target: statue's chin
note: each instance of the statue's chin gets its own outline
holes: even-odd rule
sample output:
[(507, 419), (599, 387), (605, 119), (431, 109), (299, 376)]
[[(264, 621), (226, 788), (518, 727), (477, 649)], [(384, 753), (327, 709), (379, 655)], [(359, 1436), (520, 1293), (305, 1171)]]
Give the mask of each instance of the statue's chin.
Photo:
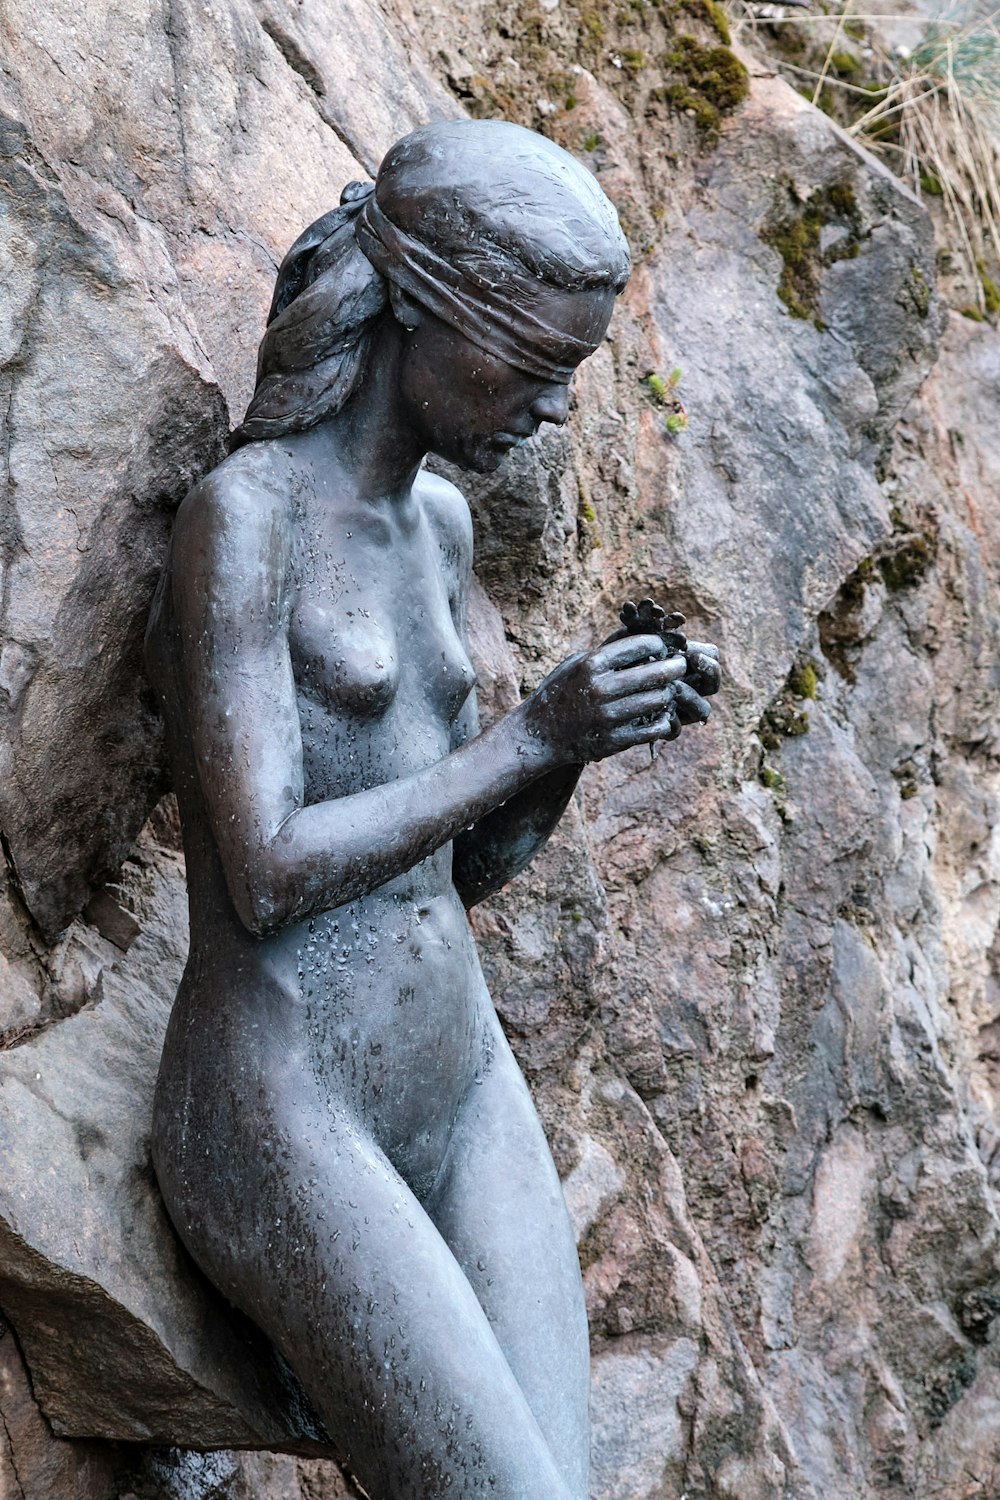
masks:
[(438, 456), (452, 463), (464, 471), (483, 474), (495, 472), (504, 462), (508, 455), (506, 451), (502, 451), (485, 445), (481, 445), (472, 450), (464, 449), (459, 454), (447, 453), (439, 453)]
[(473, 471), (479, 473), (490, 473), (496, 471), (505, 461), (508, 454), (491, 451), (477, 455), (474, 460), (467, 465)]

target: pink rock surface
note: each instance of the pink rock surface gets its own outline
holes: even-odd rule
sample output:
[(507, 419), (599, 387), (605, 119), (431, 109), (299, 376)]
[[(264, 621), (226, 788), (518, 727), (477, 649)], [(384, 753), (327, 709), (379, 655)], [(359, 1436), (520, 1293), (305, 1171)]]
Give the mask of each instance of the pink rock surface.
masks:
[[(141, 629), (175, 505), (243, 409), (276, 263), (295, 234), (414, 124), (467, 108), (540, 125), (590, 162), (621, 209), (637, 264), (606, 344), (580, 373), (569, 427), (541, 437), (487, 482), (470, 482), (481, 580), (471, 623), (486, 716), (498, 714), (567, 652), (607, 634), (623, 599), (653, 592), (723, 647), (728, 679), (710, 723), (650, 759), (637, 751), (592, 769), (550, 849), (473, 919), (491, 989), (547, 1126), (579, 1236), (594, 1349), (594, 1495), (602, 1500), (988, 1498), (997, 1488), (995, 1344), (1000, 1058), (997, 676), (1000, 336), (953, 315), (945, 330), (934, 298), (930, 225), (914, 198), (780, 81), (762, 76), (713, 144), (655, 99), (669, 16), (650, 7), (648, 67), (615, 68), (616, 19), (599, 45), (566, 3), (533, 20), (512, 7), (227, 0), (111, 9), (79, 0), (40, 7), (12, 0), (0, 21), (1, 397), (5, 498), (0, 515), (0, 1116), (0, 1303), (15, 1330), (0, 1339), (0, 1485), (21, 1500), (325, 1500), (344, 1491), (332, 1464), (304, 1458), (309, 1426), (261, 1352), (181, 1257), (147, 1167), (149, 1090), (184, 945), (182, 874), (167, 804), (135, 843), (168, 778), (140, 668)], [(856, 247), (819, 277), (818, 327), (782, 305), (773, 228), (837, 189), (828, 227)], [(680, 366), (689, 430), (670, 440), (643, 377)]]

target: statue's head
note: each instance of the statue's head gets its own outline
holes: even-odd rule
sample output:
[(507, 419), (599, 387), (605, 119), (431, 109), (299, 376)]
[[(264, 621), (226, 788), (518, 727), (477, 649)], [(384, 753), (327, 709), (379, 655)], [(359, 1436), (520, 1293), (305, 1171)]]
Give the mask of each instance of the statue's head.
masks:
[[(590, 172), (548, 139), (508, 122), (461, 120), (430, 125), (398, 141), (383, 161), (375, 184), (349, 184), (338, 208), (310, 226), (292, 247), (279, 270), (269, 324), (259, 355), (257, 389), (234, 444), (303, 430), (338, 412), (361, 382), (374, 334), (387, 317), (407, 336), (399, 372), (401, 392), (417, 419), (427, 411), (426, 446), (472, 468), (489, 468), (542, 420), (563, 420), (572, 372), (603, 339), (616, 295), (628, 281), (630, 255), (614, 209)], [(508, 404), (513, 428), (483, 426), (482, 441), (460, 449), (434, 416), (463, 403), (493, 402), (497, 421)], [(518, 416), (531, 386), (537, 394), (535, 417)]]

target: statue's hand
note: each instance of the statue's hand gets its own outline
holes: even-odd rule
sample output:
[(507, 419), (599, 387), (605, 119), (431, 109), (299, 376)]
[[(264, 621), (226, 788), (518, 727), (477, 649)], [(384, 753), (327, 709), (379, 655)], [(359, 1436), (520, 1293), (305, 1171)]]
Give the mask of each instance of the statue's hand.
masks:
[(557, 763), (596, 761), (633, 746), (678, 736), (685, 715), (698, 695), (681, 681), (688, 668), (686, 655), (672, 652), (659, 635), (632, 635), (606, 643), (596, 651), (574, 655), (558, 666), (520, 707), (531, 739), (542, 743)]
[(685, 616), (678, 612), (668, 612), (651, 598), (645, 598), (637, 604), (631, 600), (626, 601), (620, 612), (622, 628), (608, 639), (613, 641), (625, 637), (644, 638), (654, 634), (663, 641), (670, 653), (684, 653), (686, 666), (682, 681), (676, 686), (677, 717), (680, 725), (706, 722), (710, 713), (710, 705), (704, 700), (719, 690), (721, 677), (718, 648), (712, 644), (689, 641), (680, 628), (685, 622)]
[(686, 647), (687, 668), (683, 679), (684, 683), (703, 699), (713, 695), (719, 691), (721, 680), (721, 667), (718, 648), (714, 644), (688, 641)]

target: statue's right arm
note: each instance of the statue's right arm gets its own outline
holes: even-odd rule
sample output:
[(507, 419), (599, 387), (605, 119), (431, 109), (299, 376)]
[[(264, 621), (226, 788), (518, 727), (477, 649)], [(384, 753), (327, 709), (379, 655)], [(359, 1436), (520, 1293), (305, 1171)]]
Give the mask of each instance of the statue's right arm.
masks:
[[(203, 796), (235, 909), (246, 927), (258, 937), (366, 894), (413, 866), (548, 770), (573, 760), (594, 759), (666, 732), (663, 726), (625, 724), (619, 700), (624, 692), (652, 686), (656, 665), (612, 671), (650, 654), (650, 640), (641, 636), (606, 649), (615, 659), (603, 660), (601, 652), (570, 658), (528, 699), (484, 732), (421, 772), (335, 800), (305, 805), (300, 725), (288, 641), (290, 536), (282, 504), (264, 492), (210, 475), (187, 497), (177, 516), (173, 547), (173, 606), (180, 634), (184, 704)], [(631, 715), (647, 714), (662, 701), (666, 679), (657, 698), (648, 691), (629, 700)]]

